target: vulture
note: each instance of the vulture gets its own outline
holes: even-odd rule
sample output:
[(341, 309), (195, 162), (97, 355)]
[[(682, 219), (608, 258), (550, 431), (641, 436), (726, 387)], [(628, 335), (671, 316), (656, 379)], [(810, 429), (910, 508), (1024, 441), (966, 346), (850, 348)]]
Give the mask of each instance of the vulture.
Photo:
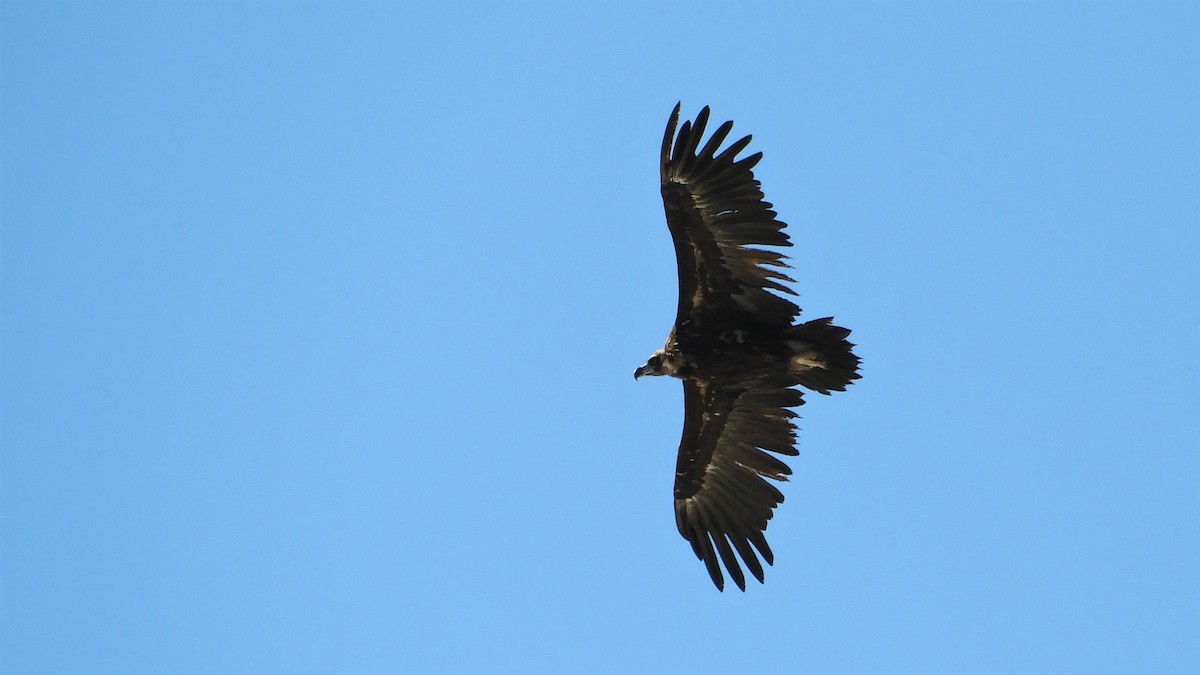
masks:
[(749, 135), (720, 150), (734, 124), (729, 120), (704, 139), (709, 107), (679, 127), (680, 105), (672, 112), (663, 139), (660, 158), (661, 194), (677, 260), (679, 293), (676, 318), (664, 346), (633, 372), (635, 377), (670, 375), (683, 381), (685, 414), (674, 483), (674, 509), (677, 528), (701, 561), (718, 590), (724, 590), (723, 568), (740, 590), (746, 590), (743, 567), (761, 583), (765, 580), (762, 562), (773, 565), (774, 557), (764, 535), (769, 521), (784, 497), (774, 483), (787, 480), (792, 470), (777, 456), (797, 456), (793, 408), (805, 403), (799, 387), (824, 394), (843, 390), (860, 376), (848, 329), (835, 325), (831, 317), (796, 323), (800, 310), (790, 297), (787, 257), (775, 249), (792, 245), (752, 170), (762, 157), (761, 152), (737, 158), (752, 140)]

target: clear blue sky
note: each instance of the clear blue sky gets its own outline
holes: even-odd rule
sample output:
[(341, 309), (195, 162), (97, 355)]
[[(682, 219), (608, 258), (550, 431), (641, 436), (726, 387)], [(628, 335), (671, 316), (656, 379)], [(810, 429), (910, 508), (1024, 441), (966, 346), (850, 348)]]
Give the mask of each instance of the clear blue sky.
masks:
[[(661, 4), (612, 4), (132, 3), (5, 3), (2, 12), (3, 311), (2, 670), (13, 673), (519, 672), (642, 673), (1196, 673), (1200, 667), (1200, 6), (1190, 3)], [(768, 533), (778, 559), (764, 586), (718, 594), (673, 524), (671, 486), (683, 404), (678, 382), (631, 378), (674, 320), (676, 272), (657, 187), (657, 150), (670, 109), (681, 99), (689, 117), (707, 103), (766, 155), (757, 173), (793, 235), (796, 285), (808, 319), (832, 315), (855, 332), (865, 377), (848, 392), (805, 405), (794, 477)]]

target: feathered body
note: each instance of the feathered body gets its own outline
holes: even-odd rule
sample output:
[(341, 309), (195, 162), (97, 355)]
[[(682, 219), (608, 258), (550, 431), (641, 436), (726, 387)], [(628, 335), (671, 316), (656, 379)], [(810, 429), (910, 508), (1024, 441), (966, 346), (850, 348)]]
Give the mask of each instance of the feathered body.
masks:
[(707, 107), (675, 133), (681, 108), (677, 105), (665, 132), (660, 159), (661, 191), (678, 264), (679, 296), (676, 321), (665, 344), (634, 375), (671, 375), (684, 381), (685, 417), (675, 479), (675, 510), (678, 529), (705, 565), (715, 585), (723, 590), (721, 563), (740, 589), (746, 588), (742, 563), (760, 583), (764, 577), (760, 559), (770, 564), (774, 560), (763, 531), (783, 496), (768, 479), (783, 481), (792, 471), (774, 455), (796, 455), (792, 409), (804, 402), (797, 385), (825, 394), (844, 390), (857, 376), (859, 361), (846, 338), (850, 331), (832, 324), (830, 317), (795, 325), (800, 309), (783, 295), (791, 295), (785, 255), (763, 247), (786, 247), (792, 244), (752, 172), (762, 153), (736, 158), (752, 139), (745, 136), (717, 154), (733, 123), (723, 123), (701, 147), (709, 112)]

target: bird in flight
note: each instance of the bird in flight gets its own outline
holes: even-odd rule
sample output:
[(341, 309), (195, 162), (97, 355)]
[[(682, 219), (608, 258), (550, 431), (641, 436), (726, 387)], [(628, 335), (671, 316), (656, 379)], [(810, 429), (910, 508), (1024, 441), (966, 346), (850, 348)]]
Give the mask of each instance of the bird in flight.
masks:
[(660, 158), (661, 193), (677, 259), (679, 294), (676, 319), (664, 346), (634, 371), (634, 377), (669, 375), (684, 380), (685, 415), (674, 484), (674, 508), (678, 530), (690, 544), (719, 590), (725, 589), (722, 566), (740, 590), (745, 590), (744, 566), (761, 583), (765, 578), (760, 560), (773, 565), (773, 555), (764, 534), (775, 507), (785, 499), (773, 481), (785, 481), (792, 471), (776, 455), (797, 456), (793, 409), (805, 402), (798, 386), (824, 394), (844, 390), (858, 375), (859, 360), (847, 339), (851, 331), (834, 325), (831, 317), (795, 324), (801, 310), (790, 299), (787, 257), (770, 247), (789, 247), (792, 243), (752, 171), (762, 153), (736, 158), (752, 141), (748, 135), (718, 153), (734, 123), (724, 122), (704, 141), (709, 107), (679, 127), (680, 105), (675, 106), (664, 135)]

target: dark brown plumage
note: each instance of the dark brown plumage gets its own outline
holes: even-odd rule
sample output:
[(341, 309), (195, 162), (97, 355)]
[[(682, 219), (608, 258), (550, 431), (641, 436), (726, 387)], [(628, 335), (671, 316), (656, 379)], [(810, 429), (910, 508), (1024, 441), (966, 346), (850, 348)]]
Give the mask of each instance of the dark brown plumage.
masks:
[(685, 418), (678, 458), (674, 493), (676, 524), (720, 590), (724, 585), (723, 567), (740, 589), (745, 590), (743, 564), (760, 583), (764, 578), (762, 563), (773, 564), (773, 555), (763, 532), (783, 496), (772, 481), (784, 481), (792, 470), (774, 455), (796, 455), (792, 409), (804, 402), (797, 385), (825, 394), (844, 390), (857, 376), (858, 361), (847, 338), (850, 331), (833, 325), (829, 317), (793, 326), (800, 309), (780, 294), (791, 295), (785, 255), (762, 246), (784, 247), (792, 244), (752, 172), (762, 153), (736, 158), (752, 139), (749, 135), (718, 152), (733, 126), (726, 121), (701, 145), (709, 114), (707, 107), (675, 133), (681, 107), (676, 106), (664, 135), (660, 163), (662, 197), (677, 257), (680, 290), (676, 319), (666, 343), (634, 375), (670, 375), (684, 380)]

